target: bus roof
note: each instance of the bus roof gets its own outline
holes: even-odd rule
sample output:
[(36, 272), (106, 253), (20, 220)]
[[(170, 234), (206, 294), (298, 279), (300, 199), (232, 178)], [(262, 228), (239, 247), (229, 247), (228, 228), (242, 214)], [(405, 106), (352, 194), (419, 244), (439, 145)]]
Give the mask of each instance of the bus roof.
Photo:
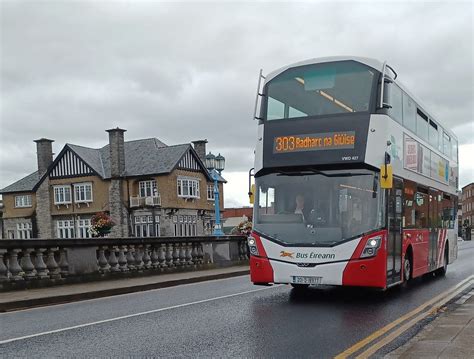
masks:
[(347, 61), (351, 60), (359, 62), (364, 64), (377, 70), (381, 72), (383, 68), (383, 63), (378, 60), (370, 58), (349, 56), (334, 56), (330, 57), (326, 57), (316, 58), (305, 60), (288, 65), (280, 68), (266, 75), (266, 83), (283, 72), (290, 68), (307, 65), (319, 63), (333, 62), (342, 61)]
[[(350, 61), (350, 60), (362, 63), (382, 73), (384, 63), (376, 59), (364, 57), (350, 56), (332, 56), (330, 57), (324, 57), (305, 60), (284, 66), (272, 72), (265, 76), (265, 82), (268, 82), (283, 72), (291, 68), (307, 65), (330, 62), (345, 61)], [(400, 81), (394, 80), (395, 83), (416, 102), (419, 107), (428, 115), (428, 117), (434, 120), (442, 127), (444, 131), (452, 137), (457, 140), (457, 136), (448, 128), (434, 116), (431, 116), (432, 112), (426, 109), (429, 108), (408, 90)]]

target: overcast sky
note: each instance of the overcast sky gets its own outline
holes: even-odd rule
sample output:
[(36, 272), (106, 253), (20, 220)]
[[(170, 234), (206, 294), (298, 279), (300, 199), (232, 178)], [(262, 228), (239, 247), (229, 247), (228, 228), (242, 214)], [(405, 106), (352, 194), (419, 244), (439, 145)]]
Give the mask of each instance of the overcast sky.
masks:
[(398, 72), (400, 81), (422, 100), (436, 117), (454, 131), (460, 141), (460, 186), (474, 181), (473, 48), (473, 6), (471, 1), (450, 2), (335, 2), (289, 3), (183, 2), (177, 3), (125, 1), (0, 1), (1, 31), (0, 52), (0, 189), (36, 170), (36, 149), (33, 140), (42, 137), (54, 139), (54, 152), (58, 153), (66, 142), (98, 148), (108, 143), (106, 129), (118, 126), (127, 130), (126, 140), (155, 137), (168, 144), (186, 143), (198, 139), (208, 138), (208, 150), (225, 155), (227, 163), (224, 175), (229, 181), (225, 191), (226, 206), (247, 204), (247, 171), (253, 164), (256, 124), (252, 117), (258, 71), (261, 67), (267, 73), (287, 64), (310, 58), (337, 55), (354, 55), (387, 60)]

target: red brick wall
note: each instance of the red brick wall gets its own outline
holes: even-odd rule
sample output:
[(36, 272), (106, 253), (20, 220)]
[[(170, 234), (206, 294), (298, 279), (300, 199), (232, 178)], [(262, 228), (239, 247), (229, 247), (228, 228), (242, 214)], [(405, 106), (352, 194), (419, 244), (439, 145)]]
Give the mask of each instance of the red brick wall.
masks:
[(223, 218), (237, 217), (241, 217), (245, 215), (247, 217), (250, 219), (252, 218), (253, 210), (253, 208), (249, 207), (245, 207), (247, 208), (225, 208), (225, 212), (223, 214)]

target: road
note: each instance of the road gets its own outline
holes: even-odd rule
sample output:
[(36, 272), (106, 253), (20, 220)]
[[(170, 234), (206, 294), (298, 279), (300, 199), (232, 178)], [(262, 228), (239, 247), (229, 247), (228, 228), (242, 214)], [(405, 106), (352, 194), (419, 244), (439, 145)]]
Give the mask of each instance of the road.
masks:
[(306, 295), (299, 294), (287, 286), (257, 287), (250, 284), (247, 276), (205, 282), (118, 296), (0, 314), (0, 357), (98, 356), (213, 357), (332, 357), (427, 301), (457, 284), (474, 273), (474, 242), (462, 242), (460, 246), (458, 261), (449, 266), (446, 277), (424, 277), (413, 282), (410, 286), (394, 288), (385, 292), (377, 292), (369, 290), (326, 287), (310, 288)]

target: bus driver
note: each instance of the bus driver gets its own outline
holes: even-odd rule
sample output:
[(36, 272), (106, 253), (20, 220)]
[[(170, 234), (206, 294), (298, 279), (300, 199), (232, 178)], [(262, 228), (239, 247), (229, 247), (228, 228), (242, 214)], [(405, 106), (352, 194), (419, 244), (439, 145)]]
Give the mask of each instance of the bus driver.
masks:
[(298, 194), (295, 199), (296, 205), (296, 207), (294, 213), (297, 214), (301, 214), (303, 217), (304, 220), (304, 212), (303, 214), (304, 206), (304, 196), (300, 194)]

